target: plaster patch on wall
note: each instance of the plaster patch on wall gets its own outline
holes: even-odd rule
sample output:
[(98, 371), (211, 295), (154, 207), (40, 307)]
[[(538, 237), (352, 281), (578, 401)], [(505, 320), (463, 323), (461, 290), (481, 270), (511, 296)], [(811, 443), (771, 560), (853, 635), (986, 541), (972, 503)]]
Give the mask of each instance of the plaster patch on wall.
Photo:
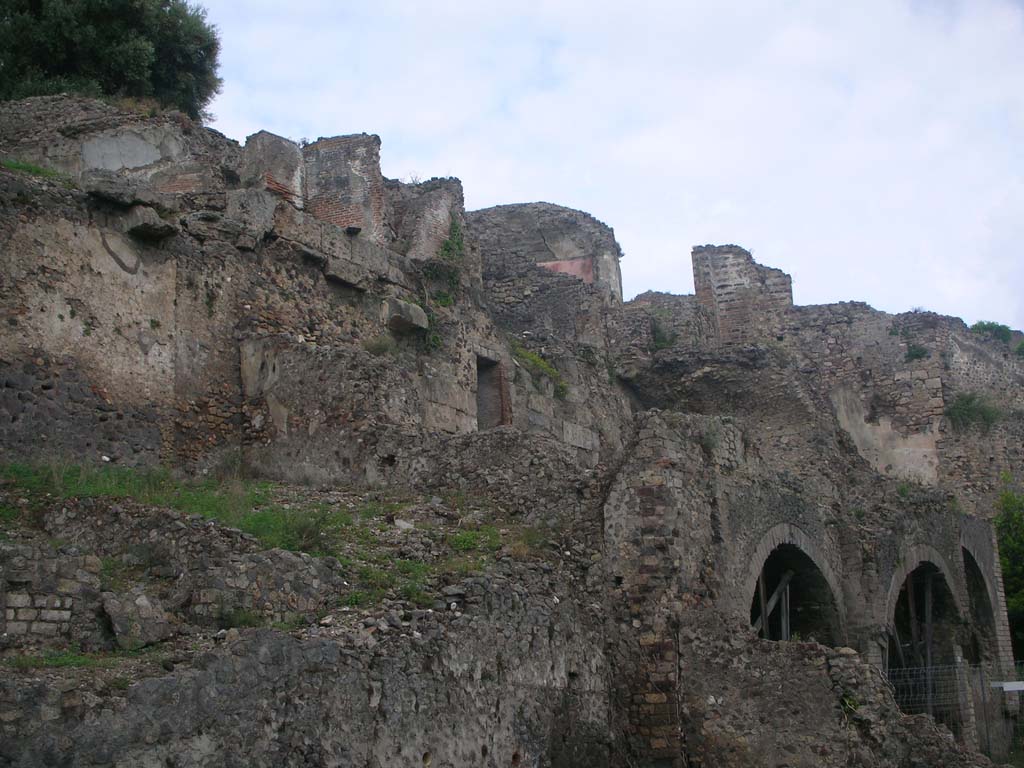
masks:
[(867, 421), (865, 409), (859, 395), (850, 388), (841, 387), (832, 391), (830, 397), (840, 426), (849, 434), (856, 446), (859, 454), (878, 471), (888, 476), (913, 480), (931, 485), (937, 484), (938, 456), (936, 446), (937, 434), (931, 430), (903, 436), (892, 427), (890, 418), (882, 416), (876, 425)]

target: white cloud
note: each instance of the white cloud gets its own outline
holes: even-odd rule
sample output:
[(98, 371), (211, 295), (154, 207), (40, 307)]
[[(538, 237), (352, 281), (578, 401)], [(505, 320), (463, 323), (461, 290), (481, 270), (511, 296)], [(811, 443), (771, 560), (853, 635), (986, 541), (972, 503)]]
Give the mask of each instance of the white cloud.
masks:
[(358, 6), (320, 1), (292, 4), (208, 0), (210, 18), (222, 28), (224, 93), (213, 105), (219, 129), (239, 139), (261, 127), (296, 138), (366, 131), (382, 135), (384, 170), (391, 176), (457, 175), (463, 180), (469, 207), (543, 199), (587, 210), (614, 227), (627, 255), (622, 267), (628, 295), (650, 288), (692, 292), (689, 250), (694, 243), (737, 242), (753, 250), (758, 260), (792, 273), (798, 303), (862, 299), (891, 312), (921, 306), (974, 320), (986, 317), (1024, 328), (1024, 250), (1024, 9), (1012, 0), (833, 3), (805, 1), (583, 3), (383, 2)]

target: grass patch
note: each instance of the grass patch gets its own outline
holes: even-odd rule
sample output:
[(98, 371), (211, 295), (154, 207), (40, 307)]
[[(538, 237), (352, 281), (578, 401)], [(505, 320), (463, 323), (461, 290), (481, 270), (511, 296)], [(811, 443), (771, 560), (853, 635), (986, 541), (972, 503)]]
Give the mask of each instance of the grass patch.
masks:
[(61, 498), (88, 498), (92, 497), (131, 498), (145, 504), (170, 507), (189, 514), (196, 514), (216, 519), (251, 510), (257, 504), (265, 502), (267, 485), (239, 480), (225, 482), (212, 479), (193, 481), (182, 481), (173, 477), (169, 471), (162, 469), (140, 470), (109, 466), (94, 467), (63, 464), (40, 465), (24, 464), (8, 464), (0, 467), (0, 474), (25, 491), (36, 494), (48, 494)]
[(486, 525), (477, 529), (461, 531), (448, 537), (448, 545), (457, 552), (479, 551), (492, 552), (501, 548), (501, 538), (499, 530), (493, 526)]
[(66, 179), (65, 175), (55, 170), (30, 163), (11, 159), (0, 160), (0, 166), (10, 171), (17, 172), (48, 179)]
[(28, 670), (50, 668), (111, 668), (128, 659), (152, 652), (156, 649), (150, 646), (145, 648), (97, 653), (87, 653), (71, 650), (52, 650), (37, 654), (12, 656), (0, 660), (0, 664), (9, 668), (19, 670)]
[(959, 394), (944, 412), (955, 432), (964, 432), (973, 427), (977, 427), (983, 432), (988, 432), (994, 424), (998, 422), (1002, 415), (1001, 411), (983, 396), (977, 393), (969, 392)]
[(568, 394), (568, 387), (560, 372), (547, 360), (539, 354), (528, 349), (518, 342), (513, 340), (511, 347), (513, 355), (518, 362), (533, 376), (540, 376), (548, 378), (553, 384), (555, 398), (565, 399)]

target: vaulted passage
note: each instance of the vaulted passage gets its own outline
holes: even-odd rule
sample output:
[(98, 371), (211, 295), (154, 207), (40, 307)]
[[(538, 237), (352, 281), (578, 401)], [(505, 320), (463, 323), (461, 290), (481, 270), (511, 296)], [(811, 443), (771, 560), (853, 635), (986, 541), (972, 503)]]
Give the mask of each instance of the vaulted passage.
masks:
[(923, 562), (908, 575), (901, 588), (889, 629), (888, 676), (894, 688), (896, 701), (906, 714), (929, 714), (945, 724), (955, 733), (960, 732), (960, 685), (957, 666), (956, 633), (960, 621), (951, 591), (940, 569), (930, 562)]
[[(835, 645), (840, 635), (840, 620), (835, 598), (824, 575), (811, 558), (795, 545), (783, 543), (772, 551), (763, 566), (752, 597), (750, 613), (752, 626), (765, 638), (775, 640), (815, 640), (826, 645)], [(767, 621), (762, 621), (762, 616), (767, 616)]]

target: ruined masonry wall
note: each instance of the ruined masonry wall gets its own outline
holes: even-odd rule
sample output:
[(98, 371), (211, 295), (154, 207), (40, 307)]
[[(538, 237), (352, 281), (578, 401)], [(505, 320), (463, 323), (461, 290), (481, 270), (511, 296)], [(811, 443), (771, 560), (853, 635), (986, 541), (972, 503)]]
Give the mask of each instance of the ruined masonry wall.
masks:
[(715, 319), (719, 341), (725, 344), (745, 342), (774, 335), (784, 312), (793, 305), (791, 277), (780, 270), (765, 267), (755, 263), (750, 253), (738, 246), (698, 246), (694, 248), (692, 258), (695, 288), (698, 301)]

